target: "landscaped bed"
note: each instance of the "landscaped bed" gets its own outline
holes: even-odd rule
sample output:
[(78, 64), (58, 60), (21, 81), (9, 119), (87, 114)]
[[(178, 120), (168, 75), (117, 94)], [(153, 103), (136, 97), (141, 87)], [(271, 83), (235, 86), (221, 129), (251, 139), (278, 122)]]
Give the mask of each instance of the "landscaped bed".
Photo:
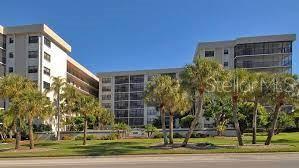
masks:
[(161, 144), (163, 139), (130, 139), (108, 140), (92, 140), (88, 141), (86, 146), (82, 146), (82, 141), (78, 140), (67, 140), (58, 142), (54, 141), (42, 141), (36, 142), (36, 148), (33, 150), (29, 150), (28, 142), (22, 142), (21, 150), (14, 150), (14, 144), (0, 144), (0, 158), (19, 157), (51, 157), (74, 156), (96, 156), (119, 155), (153, 154), (188, 154), (195, 153), (193, 154), (208, 153), (223, 153), (227, 152), (230, 153), (234, 152), (241, 153), (266, 152), (299, 152), (299, 133), (282, 133), (274, 136), (272, 145), (268, 146), (264, 146), (263, 144), (267, 136), (262, 135), (258, 136), (258, 144), (254, 145), (251, 145), (251, 136), (245, 136), (244, 138), (246, 145), (242, 147), (237, 147), (237, 139), (234, 137), (219, 137), (197, 138), (190, 139), (190, 145), (185, 148), (180, 147), (179, 144), (184, 139), (175, 139), (175, 143), (174, 147), (168, 146), (164, 148)]

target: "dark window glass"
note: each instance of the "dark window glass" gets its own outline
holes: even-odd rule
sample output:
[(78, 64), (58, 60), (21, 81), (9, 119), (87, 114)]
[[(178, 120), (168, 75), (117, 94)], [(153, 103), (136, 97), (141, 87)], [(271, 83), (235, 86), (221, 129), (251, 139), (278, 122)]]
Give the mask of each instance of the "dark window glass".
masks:
[(115, 95), (114, 100), (117, 101), (124, 100), (128, 100), (129, 96), (128, 97), (128, 93), (115, 93)]
[(120, 85), (115, 85), (115, 92), (129, 92), (129, 84), (122, 84)]
[(120, 102), (115, 102), (114, 104), (114, 108), (117, 109), (128, 109), (128, 101), (118, 101)]
[(143, 93), (144, 92), (133, 92), (135, 93), (130, 93), (130, 100), (143, 100), (143, 96), (144, 98)]
[(102, 95), (102, 100), (111, 100), (111, 95)]
[(144, 108), (144, 102), (142, 101), (130, 101), (130, 108)]
[(224, 49), (224, 54), (228, 54), (228, 52), (229, 54), (228, 49)]
[(13, 67), (9, 67), (9, 71), (8, 69), (9, 73), (15, 72), (14, 71)]
[(43, 88), (47, 90), (51, 89), (50, 88), (50, 83), (49, 83), (45, 81), (43, 81)]
[(115, 79), (115, 84), (118, 84), (129, 83), (129, 76), (116, 76)]
[(226, 62), (228, 61), (224, 62), (224, 67), (228, 67), (228, 62)]
[(44, 67), (44, 74), (50, 76), (51, 74), (50, 73), (50, 69), (46, 67)]
[(28, 66), (28, 73), (37, 73), (38, 71), (38, 67), (36, 66)]
[(37, 36), (29, 36), (29, 43), (38, 43), (38, 41), (39, 37)]
[(49, 62), (51, 62), (51, 55), (45, 52), (44, 53), (44, 59), (48, 61)]
[(38, 51), (28, 51), (28, 58), (38, 58)]
[(14, 53), (13, 52), (9, 52), (9, 58), (14, 58)]
[(115, 110), (115, 117), (119, 118), (120, 117), (128, 117), (128, 110)]
[(111, 108), (111, 103), (102, 103), (102, 106), (105, 108)]
[(102, 83), (111, 83), (111, 78), (102, 78)]
[(9, 39), (9, 43), (14, 43), (14, 40), (11, 36)]
[(116, 118), (116, 122), (119, 123), (123, 123), (128, 124), (128, 118)]
[(130, 83), (143, 83), (144, 81), (144, 75), (133, 75), (135, 76), (130, 76)]
[(131, 109), (129, 113), (129, 116), (132, 117), (144, 117), (144, 109)]
[(130, 118), (129, 121), (130, 119), (129, 124), (131, 126), (139, 126), (144, 125), (144, 118)]
[(213, 57), (214, 55), (214, 51), (205, 51), (205, 57)]
[(111, 86), (102, 86), (102, 91), (105, 92), (110, 92), (111, 90)]
[(140, 84), (130, 84), (130, 90), (131, 92), (138, 91), (143, 91), (144, 89), (144, 84), (142, 83)]
[(48, 38), (44, 37), (44, 44), (50, 48), (51, 48), (51, 42)]

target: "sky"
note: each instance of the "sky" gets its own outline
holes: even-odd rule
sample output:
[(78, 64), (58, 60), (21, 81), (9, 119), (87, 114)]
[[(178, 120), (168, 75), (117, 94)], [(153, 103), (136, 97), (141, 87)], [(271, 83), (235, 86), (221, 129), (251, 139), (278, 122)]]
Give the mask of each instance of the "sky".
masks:
[[(0, 25), (9, 26), (28, 24), (44, 23), (49, 26), (66, 41), (72, 46), (71, 56), (94, 73), (100, 72), (145, 69), (172, 68), (182, 67), (187, 64), (191, 63), (197, 43), (201, 41), (209, 41), (230, 40), (238, 37), (264, 35), (295, 33), (299, 36), (299, 0), (293, 0), (83, 0), (51, 0), (47, 1), (37, 0), (6, 0), (1, 3)], [(299, 74), (299, 46), (296, 41), (293, 46), (293, 72)]]

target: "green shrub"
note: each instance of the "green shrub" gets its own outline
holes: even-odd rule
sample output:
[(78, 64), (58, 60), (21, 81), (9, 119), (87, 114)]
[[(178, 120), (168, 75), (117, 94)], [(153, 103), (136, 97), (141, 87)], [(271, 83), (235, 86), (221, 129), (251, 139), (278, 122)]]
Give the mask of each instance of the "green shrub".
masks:
[(103, 140), (116, 140), (117, 138), (117, 134), (115, 133), (111, 133), (113, 134), (106, 135), (101, 137), (100, 139)]
[(15, 142), (15, 139), (13, 138), (7, 138), (3, 140), (2, 139), (2, 143), (11, 143)]
[(76, 136), (75, 139), (76, 140), (83, 140), (83, 135), (78, 135), (80, 136)]
[(62, 140), (73, 140), (75, 138), (73, 136), (69, 135), (63, 135)]
[(157, 139), (162, 138), (163, 138), (163, 133), (159, 132), (158, 132), (154, 134), (153, 138)]
[(177, 132), (173, 134), (173, 138), (184, 138), (184, 136), (179, 133), (177, 133)]
[[(95, 140), (99, 138), (95, 135), (87, 135), (86, 139), (89, 140)], [(83, 140), (84, 135), (83, 137), (83, 135), (78, 135), (80, 136), (76, 136), (75, 139), (76, 140)]]

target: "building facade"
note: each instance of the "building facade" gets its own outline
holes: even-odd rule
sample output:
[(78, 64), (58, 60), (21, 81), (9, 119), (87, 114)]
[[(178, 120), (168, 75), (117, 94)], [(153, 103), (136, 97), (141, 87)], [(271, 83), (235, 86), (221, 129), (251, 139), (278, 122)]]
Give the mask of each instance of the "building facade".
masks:
[[(0, 75), (2, 76), (6, 74), (14, 73), (28, 78), (37, 84), (39, 90), (44, 91), (50, 88), (52, 83), (53, 77), (60, 77), (65, 79), (70, 84), (74, 86), (80, 91), (85, 94), (91, 95), (97, 98), (99, 85), (98, 78), (83, 66), (81, 65), (70, 56), (71, 52), (71, 46), (66, 42), (45, 24), (38, 24), (34, 25), (29, 25), (9, 27), (0, 27), (0, 56), (2, 56), (0, 67), (1, 65)], [(50, 92), (46, 95), (54, 102), (53, 92)], [(54, 131), (55, 129), (56, 121), (54, 118), (51, 122)]]
[(172, 68), (170, 69), (144, 70), (129, 71), (111, 72), (98, 73), (99, 81), (99, 98), (101, 103), (102, 101), (102, 106), (109, 109), (114, 112), (116, 120), (117, 121), (125, 123), (133, 127), (137, 127), (152, 123), (153, 121), (159, 114), (155, 106), (151, 106), (146, 104), (143, 99), (144, 93), (145, 88), (147, 84), (154, 76), (161, 75), (168, 75), (174, 78), (179, 78), (179, 74), (182, 70), (182, 68)]
[(255, 37), (244, 37), (238, 38), (234, 40), (225, 41), (207, 42), (200, 42), (197, 47), (195, 53), (194, 57), (202, 57), (210, 59), (214, 59), (228, 69), (238, 68), (242, 68), (247, 69), (253, 71), (258, 71), (278, 73), (292, 73), (292, 44), (296, 39), (296, 34), (285, 34), (283, 35), (257, 36)]

